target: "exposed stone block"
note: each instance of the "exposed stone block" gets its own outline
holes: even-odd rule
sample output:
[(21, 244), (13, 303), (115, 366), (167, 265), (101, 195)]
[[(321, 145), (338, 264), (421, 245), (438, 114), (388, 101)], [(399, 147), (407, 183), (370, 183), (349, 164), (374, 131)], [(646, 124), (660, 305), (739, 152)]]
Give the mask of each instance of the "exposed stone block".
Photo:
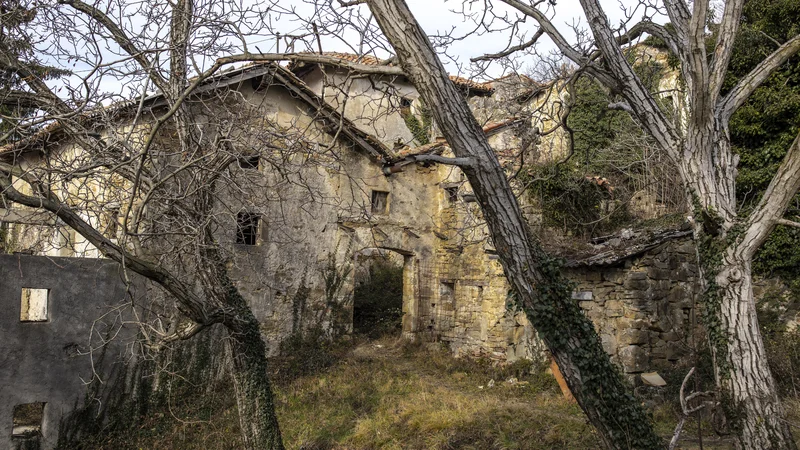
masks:
[(605, 302), (605, 316), (610, 318), (617, 317), (621, 317), (624, 311), (622, 302), (618, 300), (610, 300)]
[(627, 280), (647, 280), (648, 277), (646, 272), (642, 271), (630, 271), (627, 276)]
[(572, 293), (572, 299), (584, 301), (589, 301), (593, 299), (593, 292), (590, 290), (579, 290), (581, 291), (576, 291)]
[(607, 312), (602, 310), (598, 308), (599, 309), (594, 309), (587, 311), (586, 316), (592, 321), (596, 323), (598, 323), (605, 319)]
[(677, 269), (672, 271), (671, 275), (671, 279), (675, 281), (685, 282), (688, 281), (689, 277), (689, 271), (684, 268), (679, 268)]
[(585, 310), (590, 310), (594, 308), (596, 304), (592, 301), (583, 301), (579, 302), (580, 307)]
[(637, 344), (635, 345), (647, 344), (649, 341), (649, 333), (643, 330), (631, 328), (620, 331), (622, 332), (619, 335), (619, 342), (622, 344), (630, 345)]
[(607, 354), (612, 355), (616, 353), (617, 347), (617, 341), (615, 337), (610, 334), (605, 333), (600, 335), (602, 344), (604, 350)]
[(667, 342), (677, 341), (681, 338), (680, 337), (677, 332), (676, 332), (672, 330), (663, 333), (659, 336), (659, 340), (660, 339)]
[(640, 346), (636, 345), (629, 345), (622, 348), (619, 353), (620, 362), (622, 365), (625, 373), (630, 373), (641, 372), (647, 369), (648, 360), (649, 360), (646, 350)]
[(625, 278), (625, 274), (623, 271), (616, 269), (612, 270), (607, 270), (602, 273), (602, 278), (607, 281), (614, 284), (622, 284)]
[(687, 350), (683, 344), (679, 342), (668, 342), (666, 346), (666, 359), (671, 361), (675, 361), (686, 355)]
[(647, 321), (639, 319), (635, 319), (624, 317), (619, 317), (614, 322), (615, 329), (621, 330), (630, 328), (641, 329), (647, 329), (648, 325)]
[(670, 277), (670, 271), (665, 269), (661, 269), (654, 267), (649, 267), (647, 270), (648, 277), (654, 280), (668, 280)]
[(632, 291), (643, 291), (648, 290), (649, 284), (648, 280), (640, 280), (628, 279), (624, 284), (625, 288)]
[(644, 289), (632, 289), (624, 291), (623, 299), (649, 299), (649, 293)]

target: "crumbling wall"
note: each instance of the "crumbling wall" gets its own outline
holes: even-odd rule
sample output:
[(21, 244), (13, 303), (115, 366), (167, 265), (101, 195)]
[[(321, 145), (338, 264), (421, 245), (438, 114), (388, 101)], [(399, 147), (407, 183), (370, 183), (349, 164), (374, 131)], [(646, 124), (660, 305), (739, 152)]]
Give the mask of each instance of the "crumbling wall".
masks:
[(629, 258), (612, 265), (581, 266), (567, 270), (566, 275), (578, 284), (573, 296), (594, 324), (600, 336), (605, 350), (614, 362), (620, 365), (626, 373), (631, 374), (669, 368), (689, 353), (693, 331), (698, 330), (692, 327), (696, 296), (699, 291), (695, 247), (690, 237), (666, 243), (641, 255)]

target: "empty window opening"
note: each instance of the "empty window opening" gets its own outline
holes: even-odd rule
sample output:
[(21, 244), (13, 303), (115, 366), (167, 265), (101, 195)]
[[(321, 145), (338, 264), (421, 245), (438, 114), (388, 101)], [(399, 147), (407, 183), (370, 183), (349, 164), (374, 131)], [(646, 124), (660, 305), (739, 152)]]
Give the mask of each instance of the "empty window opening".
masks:
[(246, 212), (240, 212), (237, 216), (237, 228), (236, 243), (244, 245), (256, 245), (257, 241), (259, 220), (259, 215), (254, 213)]
[(49, 289), (22, 288), (20, 316), (20, 321), (25, 322), (44, 322), (48, 320), (48, 303)]
[(406, 116), (407, 116), (411, 114), (412, 99), (404, 97), (403, 96), (400, 100), (400, 109), (401, 115)]
[(454, 295), (455, 291), (455, 283), (451, 282), (440, 282), (440, 297), (441, 303), (446, 304), (453, 304), (455, 297)]
[(113, 208), (108, 210), (106, 217), (107, 222), (106, 229), (106, 236), (112, 239), (116, 239), (117, 237), (119, 226), (120, 208)]
[(257, 155), (243, 155), (238, 158), (238, 163), (239, 167), (243, 169), (258, 170), (260, 162), (260, 157)]
[(43, 415), (45, 404), (44, 402), (37, 402), (33, 403), (15, 405), (13, 410), (12, 437), (17, 438), (30, 438), (40, 436), (43, 422)]
[(458, 187), (446, 187), (445, 190), (448, 202), (451, 204), (455, 204), (458, 200)]
[(386, 214), (388, 207), (388, 197), (389, 193), (384, 191), (372, 191), (371, 202), (371, 212), (374, 214)]

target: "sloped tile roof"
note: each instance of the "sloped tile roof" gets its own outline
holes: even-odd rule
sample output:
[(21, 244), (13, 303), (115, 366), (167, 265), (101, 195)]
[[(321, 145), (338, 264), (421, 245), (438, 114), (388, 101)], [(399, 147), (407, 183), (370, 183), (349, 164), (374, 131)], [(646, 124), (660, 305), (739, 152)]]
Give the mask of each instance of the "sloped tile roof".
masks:
[[(378, 58), (372, 55), (358, 55), (350, 53), (332, 52), (323, 52), (322, 55), (333, 58), (337, 58), (349, 62), (367, 65), (377, 65), (386, 64), (385, 61)], [(490, 93), (494, 90), (490, 83), (484, 83), (478, 82), (459, 76), (449, 74), (449, 78), (458, 86), (483, 93)], [(302, 67), (301, 63), (292, 61), (287, 67), (289, 70), (294, 71)], [(390, 62), (386, 65), (392, 66), (396, 66), (395, 62)]]

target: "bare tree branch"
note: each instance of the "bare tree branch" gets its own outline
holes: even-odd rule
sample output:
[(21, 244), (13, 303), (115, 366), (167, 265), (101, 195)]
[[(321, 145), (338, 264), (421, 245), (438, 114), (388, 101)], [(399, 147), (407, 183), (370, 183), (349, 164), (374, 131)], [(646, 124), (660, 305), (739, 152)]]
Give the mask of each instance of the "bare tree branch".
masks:
[(528, 48), (534, 45), (543, 34), (544, 36), (544, 28), (539, 28), (531, 39), (521, 44), (509, 47), (509, 48), (500, 52), (492, 54), (487, 54), (477, 57), (471, 58), (470, 61), (474, 62), (491, 60), (506, 57), (514, 53)]
[(79, 0), (59, 0), (59, 3), (67, 5), (88, 15), (99, 23), (110, 32), (113, 38), (118, 45), (136, 60), (143, 70), (147, 70), (148, 75), (156, 86), (163, 92), (169, 92), (168, 83), (158, 71), (154, 69), (151, 61), (147, 59), (143, 50), (136, 47), (136, 46), (122, 29), (107, 15), (100, 10)]
[(723, 97), (717, 107), (718, 115), (722, 118), (727, 121), (737, 109), (743, 105), (753, 92), (767, 80), (771, 74), (790, 58), (800, 51), (800, 33), (782, 45), (759, 64), (749, 73), (738, 82), (725, 97)]
[(796, 227), (800, 228), (800, 222), (793, 221), (785, 219), (778, 219), (775, 224), (778, 224), (788, 226)]
[(717, 100), (722, 86), (733, 49), (735, 38), (740, 28), (741, 16), (744, 3), (744, 0), (726, 0), (722, 20), (720, 25), (712, 63), (710, 68), (709, 89), (711, 95), (710, 100), (713, 105)]

